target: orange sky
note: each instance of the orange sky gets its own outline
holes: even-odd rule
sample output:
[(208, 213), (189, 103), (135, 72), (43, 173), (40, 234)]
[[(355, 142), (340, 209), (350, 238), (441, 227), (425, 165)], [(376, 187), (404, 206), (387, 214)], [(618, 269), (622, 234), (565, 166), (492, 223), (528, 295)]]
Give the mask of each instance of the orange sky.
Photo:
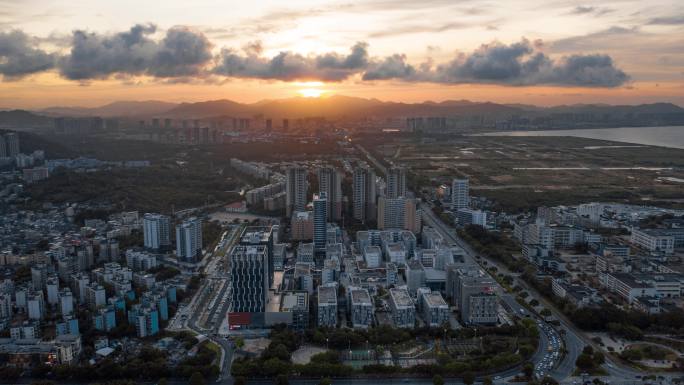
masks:
[[(292, 1), (286, 4), (273, 0), (254, 3), (198, 0), (190, 7), (181, 0), (170, 0), (161, 5), (155, 2), (125, 0), (114, 2), (27, 0), (5, 0), (0, 18), (0, 77), (0, 108), (41, 108), (51, 106), (96, 106), (119, 100), (161, 100), (174, 102), (230, 99), (242, 102), (306, 95), (335, 94), (411, 102), (454, 99), (547, 105), (578, 103), (634, 104), (662, 101), (684, 105), (684, 9), (676, 0), (656, 0), (647, 4), (636, 1), (612, 0), (582, 4), (568, 1), (515, 0), (491, 3), (480, 0), (457, 2), (444, 0)], [(89, 34), (89, 48), (129, 30), (135, 24), (154, 25), (143, 39), (146, 45), (135, 49), (130, 60), (118, 52), (87, 51), (89, 56), (103, 55), (96, 61), (72, 64), (75, 30)], [(157, 54), (172, 31), (180, 26), (198, 36), (206, 46), (201, 63), (194, 63), (159, 74), (161, 64), (146, 51)], [(487, 72), (504, 68), (507, 63), (496, 63), (498, 53), (488, 51), (494, 45), (509, 49), (523, 41), (530, 51), (519, 57), (523, 67), (538, 52), (550, 63), (545, 71), (500, 80)], [(612, 59), (608, 69), (628, 78), (597, 86), (574, 80), (576, 73), (567, 73), (567, 57), (600, 55)], [(21, 31), (26, 40), (19, 49), (45, 61), (40, 55), (50, 55), (50, 65), (15, 76), (12, 72), (28, 68), (34, 63), (20, 61), (11, 68), (18, 51), (3, 54), (3, 45), (20, 45), (10, 31)], [(264, 68), (282, 52), (288, 52), (296, 67), (292, 76)], [(395, 57), (414, 73), (385, 75), (380, 81), (368, 74), (374, 70), (395, 70), (397, 65), (383, 67), (385, 60)], [(351, 58), (350, 47), (362, 41), (368, 54), (363, 65), (343, 61)], [(232, 52), (241, 63), (222, 72), (216, 70)], [(327, 71), (319, 71), (316, 62), (330, 54), (336, 60)], [(581, 75), (601, 84), (605, 71)], [(459, 69), (447, 73), (443, 67), (458, 60)], [(129, 68), (134, 60), (150, 60), (144, 67)], [(309, 78), (323, 80), (322, 84), (307, 85), (300, 82)], [(489, 61), (483, 67), (478, 52)]]

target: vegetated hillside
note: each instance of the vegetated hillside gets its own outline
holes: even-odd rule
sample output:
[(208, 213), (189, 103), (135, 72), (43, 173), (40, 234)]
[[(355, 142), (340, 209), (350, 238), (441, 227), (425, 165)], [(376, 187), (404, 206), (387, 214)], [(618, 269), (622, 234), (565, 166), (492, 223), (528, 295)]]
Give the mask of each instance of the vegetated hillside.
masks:
[[(49, 138), (28, 132), (18, 131), (21, 152), (26, 153), (31, 153), (36, 150), (43, 150), (47, 158), (70, 158), (78, 156), (78, 152), (68, 146), (67, 146)], [(4, 134), (13, 130), (6, 130), (0, 129), (0, 134)]]
[(0, 127), (6, 127), (10, 128), (15, 127), (44, 127), (52, 124), (52, 119), (49, 117), (37, 114), (24, 110), (10, 110), (6, 111), (0, 111)]
[(81, 107), (52, 107), (39, 111), (42, 113), (54, 116), (71, 116), (76, 117), (89, 116), (112, 117), (123, 117), (146, 116), (160, 115), (165, 113), (177, 106), (177, 104), (168, 102), (158, 101), (117, 101), (98, 107), (91, 108)]
[(115, 168), (110, 170), (85, 173), (77, 173), (73, 171), (58, 169), (47, 179), (27, 186), (27, 192), (34, 202), (51, 202), (55, 203), (76, 202), (93, 202), (114, 204), (120, 210), (134, 210), (170, 213), (172, 208), (181, 209), (201, 206), (206, 203), (229, 202), (239, 198), (237, 193), (227, 192), (236, 188), (237, 180), (227, 177), (221, 177), (213, 173), (166, 167), (151, 167), (139, 169), (127, 169)]

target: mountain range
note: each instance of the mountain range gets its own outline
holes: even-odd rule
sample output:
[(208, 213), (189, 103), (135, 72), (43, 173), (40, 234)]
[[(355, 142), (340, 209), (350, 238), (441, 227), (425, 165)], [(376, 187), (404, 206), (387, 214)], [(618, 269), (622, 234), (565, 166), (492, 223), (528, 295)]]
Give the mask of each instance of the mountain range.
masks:
[(452, 116), (485, 115), (492, 118), (507, 118), (513, 116), (538, 116), (567, 113), (608, 115), (612, 117), (622, 117), (643, 114), (684, 114), (684, 109), (671, 103), (659, 103), (636, 105), (581, 104), (544, 107), (520, 104), (500, 104), (488, 102), (476, 102), (465, 100), (451, 100), (439, 102), (403, 103), (336, 95), (322, 98), (307, 98), (301, 97), (261, 101), (254, 103), (241, 103), (225, 99), (190, 103), (174, 103), (159, 101), (120, 101), (93, 108), (75, 107), (53, 107), (29, 112), (20, 110), (8, 111), (0, 111), (0, 124), (18, 124), (44, 122), (47, 118), (60, 116), (79, 117), (93, 116), (138, 119), (161, 118), (186, 119), (203, 119), (225, 117), (247, 117), (262, 116), (276, 119), (316, 117), (361, 119), (369, 117), (381, 118), (415, 116)]

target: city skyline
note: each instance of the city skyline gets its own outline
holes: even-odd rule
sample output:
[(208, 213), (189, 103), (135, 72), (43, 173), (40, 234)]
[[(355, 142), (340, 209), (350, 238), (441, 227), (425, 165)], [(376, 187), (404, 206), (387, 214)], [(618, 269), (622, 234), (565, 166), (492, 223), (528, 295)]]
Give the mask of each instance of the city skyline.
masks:
[(0, 16), (0, 108), (42, 108), (52, 106), (96, 106), (119, 100), (160, 100), (173, 102), (224, 99), (248, 102), (297, 96), (311, 97), (341, 95), (409, 102), (456, 99), (546, 105), (582, 103), (631, 104), (661, 102), (684, 104), (684, 78), (682, 73), (684, 9), (674, 1), (659, 1), (646, 6), (630, 0), (580, 4), (562, 1), (551, 3), (514, 1), (505, 3), (430, 1), (307, 2), (244, 4), (222, 4), (212, 1), (195, 2), (190, 10), (179, 2), (167, 2), (163, 8), (146, 3), (87, 4), (77, 1), (64, 2), (3, 0), (4, 11)]

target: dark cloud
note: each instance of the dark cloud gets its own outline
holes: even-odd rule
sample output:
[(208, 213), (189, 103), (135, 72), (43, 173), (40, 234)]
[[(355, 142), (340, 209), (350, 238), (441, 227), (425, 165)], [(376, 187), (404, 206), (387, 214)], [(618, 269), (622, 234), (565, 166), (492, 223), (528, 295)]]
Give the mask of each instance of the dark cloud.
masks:
[(59, 70), (64, 77), (75, 80), (103, 79), (115, 74), (144, 75), (159, 77), (171, 77), (199, 75), (201, 70), (211, 59), (211, 44), (204, 35), (184, 27), (176, 27), (169, 29), (162, 41), (155, 41), (149, 37), (156, 31), (156, 25), (135, 25), (128, 31), (110, 35), (101, 35), (79, 30), (73, 32), (71, 48), (71, 52), (59, 61)]
[[(435, 63), (429, 58), (420, 65), (412, 65), (404, 54), (391, 54), (383, 58), (372, 58), (369, 54), (367, 42), (358, 42), (345, 54), (333, 52), (316, 55), (305, 55), (288, 51), (284, 51), (270, 57), (264, 56), (261, 41), (248, 42), (241, 51), (223, 48), (217, 56), (212, 54), (212, 45), (205, 35), (187, 27), (172, 27), (159, 38), (154, 38), (158, 33), (156, 26), (139, 24), (122, 33), (100, 34), (78, 30), (73, 32), (68, 53), (59, 58), (38, 48), (39, 39), (30, 37), (19, 31), (0, 33), (0, 74), (6, 79), (17, 78), (27, 74), (49, 70), (57, 63), (58, 72), (65, 78), (80, 81), (84, 84), (93, 79), (116, 79), (127, 82), (135, 81), (136, 76), (150, 76), (167, 82), (200, 83), (219, 83), (230, 78), (248, 78), (285, 81), (314, 80), (335, 82), (355, 77), (368, 81), (395, 79), (408, 82), (428, 82), (446, 84), (479, 83), (521, 86), (528, 85), (564, 85), (594, 87), (616, 87), (628, 82), (628, 76), (617, 67), (610, 56), (598, 54), (588, 55), (574, 54), (575, 50), (559, 59), (554, 59), (543, 52), (545, 45), (540, 41), (523, 40), (512, 44), (494, 43), (483, 45), (471, 53), (460, 53), (447, 62)], [(608, 36), (630, 32), (622, 29), (611, 29), (602, 33)]]
[(423, 66), (417, 69), (407, 64), (403, 59), (392, 57), (386, 59), (373, 70), (364, 75), (364, 79), (394, 79), (452, 84), (471, 83), (500, 84), (520, 86), (531, 85), (564, 85), (594, 87), (615, 87), (624, 84), (629, 78), (624, 72), (616, 67), (610, 57), (605, 55), (570, 55), (558, 60), (551, 59), (527, 40), (509, 45), (494, 43), (482, 46), (471, 54), (460, 54), (450, 62), (429, 67)]
[(416, 69), (406, 62), (406, 56), (404, 55), (395, 54), (375, 63), (373, 63), (363, 75), (363, 80), (375, 80), (397, 79), (411, 80), (416, 74)]
[(342, 55), (335, 53), (329, 53), (317, 56), (307, 56), (290, 52), (282, 52), (271, 58), (261, 57), (251, 50), (243, 53), (224, 48), (218, 58), (218, 64), (212, 71), (216, 74), (226, 76), (290, 81), (295, 80), (306, 80), (341, 81), (365, 69), (368, 64), (367, 44), (363, 43), (358, 43), (351, 48), (351, 52), (347, 55)]
[(54, 66), (55, 60), (55, 56), (38, 48), (32, 38), (23, 32), (18, 30), (14, 30), (7, 32), (0, 32), (0, 74), (4, 80), (13, 80), (21, 78), (27, 75), (48, 70)]
[(654, 18), (648, 21), (647, 24), (654, 25), (684, 25), (684, 15), (679, 15), (677, 16), (672, 16), (660, 17)]
[(574, 15), (592, 15), (599, 16), (614, 12), (613, 9), (597, 7), (593, 6), (585, 6), (579, 5), (574, 8), (569, 14)]
[(588, 50), (592, 50), (607, 48), (618, 47), (625, 42), (644, 34), (637, 27), (631, 28), (627, 28), (619, 26), (613, 26), (606, 29), (584, 35), (575, 36), (557, 40), (551, 43), (550, 47), (553, 51), (560, 52), (570, 52)]

